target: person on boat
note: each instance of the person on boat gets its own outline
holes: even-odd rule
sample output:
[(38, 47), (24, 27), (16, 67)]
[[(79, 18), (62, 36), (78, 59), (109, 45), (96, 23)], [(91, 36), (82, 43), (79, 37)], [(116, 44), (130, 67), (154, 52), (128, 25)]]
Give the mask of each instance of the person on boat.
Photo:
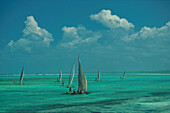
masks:
[(64, 86), (64, 80), (62, 83), (62, 86)]
[(79, 94), (82, 94), (83, 92), (84, 91), (80, 91)]
[(71, 86), (69, 89), (69, 92), (72, 92)]
[(76, 89), (75, 90), (74, 88), (73, 93), (76, 93)]

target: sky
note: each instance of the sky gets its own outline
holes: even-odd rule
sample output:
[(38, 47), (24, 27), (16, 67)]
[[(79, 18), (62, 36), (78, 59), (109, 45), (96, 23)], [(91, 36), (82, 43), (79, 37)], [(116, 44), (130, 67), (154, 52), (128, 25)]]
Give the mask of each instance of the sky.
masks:
[(0, 74), (9, 74), (20, 73), (23, 65), (25, 68), (25, 73), (58, 73), (59, 69), (66, 73), (70, 71), (73, 64), (75, 63), (77, 69), (78, 60), (78, 56), (80, 56), (81, 62), (84, 72), (97, 72), (99, 67), (102, 72), (120, 72), (127, 71), (125, 72), (140, 71), (149, 71), (170, 70), (170, 13), (169, 15), (170, 7), (170, 1), (166, 0), (0, 0)]

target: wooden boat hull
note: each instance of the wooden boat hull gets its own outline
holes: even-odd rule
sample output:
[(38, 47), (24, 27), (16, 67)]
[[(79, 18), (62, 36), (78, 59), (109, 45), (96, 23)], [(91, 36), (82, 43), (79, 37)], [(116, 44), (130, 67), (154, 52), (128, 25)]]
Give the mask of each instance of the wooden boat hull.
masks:
[(81, 94), (90, 94), (91, 92), (79, 93), (67, 92), (62, 94), (63, 95), (68, 94), (72, 95)]

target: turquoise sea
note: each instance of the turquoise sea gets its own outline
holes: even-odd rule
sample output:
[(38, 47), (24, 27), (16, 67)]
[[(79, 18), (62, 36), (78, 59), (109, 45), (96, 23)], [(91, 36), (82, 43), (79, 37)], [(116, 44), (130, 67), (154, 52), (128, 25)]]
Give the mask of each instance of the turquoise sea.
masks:
[[(170, 74), (163, 74), (131, 73), (127, 73), (125, 80), (120, 79), (121, 73), (101, 73), (101, 82), (94, 81), (97, 76), (97, 73), (87, 74), (85, 73), (87, 78), (88, 86), (88, 92), (92, 92), (88, 95), (83, 94), (81, 95), (64, 95), (62, 94), (69, 91), (67, 87), (69, 75), (63, 75), (63, 81), (65, 82), (65, 86), (61, 86), (61, 82), (57, 82), (58, 75), (50, 74), (24, 74), (23, 85), (19, 85), (13, 84), (13, 80), (19, 83), (19, 75), (0, 75), (0, 112), (62, 112), (108, 112), (131, 113), (170, 113)], [(75, 75), (72, 86), (72, 90), (77, 88), (77, 75)]]

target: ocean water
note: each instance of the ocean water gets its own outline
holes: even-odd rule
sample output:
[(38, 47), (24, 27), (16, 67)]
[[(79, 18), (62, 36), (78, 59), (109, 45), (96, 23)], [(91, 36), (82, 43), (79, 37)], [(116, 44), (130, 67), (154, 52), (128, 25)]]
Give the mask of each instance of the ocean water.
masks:
[[(69, 89), (67, 87), (69, 75), (63, 75), (63, 81), (65, 82), (65, 86), (61, 86), (61, 82), (57, 82), (58, 75), (48, 74), (44, 75), (40, 75), (28, 74), (24, 76), (23, 85), (13, 84), (13, 80), (19, 83), (19, 76), (9, 75), (0, 76), (0, 112), (82, 112), (108, 112), (131, 113), (170, 113), (170, 75), (166, 74), (138, 74), (140, 73), (133, 74), (127, 73), (125, 80), (120, 79), (121, 74), (115, 74), (101, 73), (101, 82), (94, 81), (97, 74), (90, 75), (90, 74), (86, 75), (88, 84), (87, 90), (92, 93), (85, 95), (87, 94), (77, 95), (63, 95), (63, 93), (68, 92)], [(72, 84), (72, 90), (78, 88), (78, 82), (76, 74)]]

